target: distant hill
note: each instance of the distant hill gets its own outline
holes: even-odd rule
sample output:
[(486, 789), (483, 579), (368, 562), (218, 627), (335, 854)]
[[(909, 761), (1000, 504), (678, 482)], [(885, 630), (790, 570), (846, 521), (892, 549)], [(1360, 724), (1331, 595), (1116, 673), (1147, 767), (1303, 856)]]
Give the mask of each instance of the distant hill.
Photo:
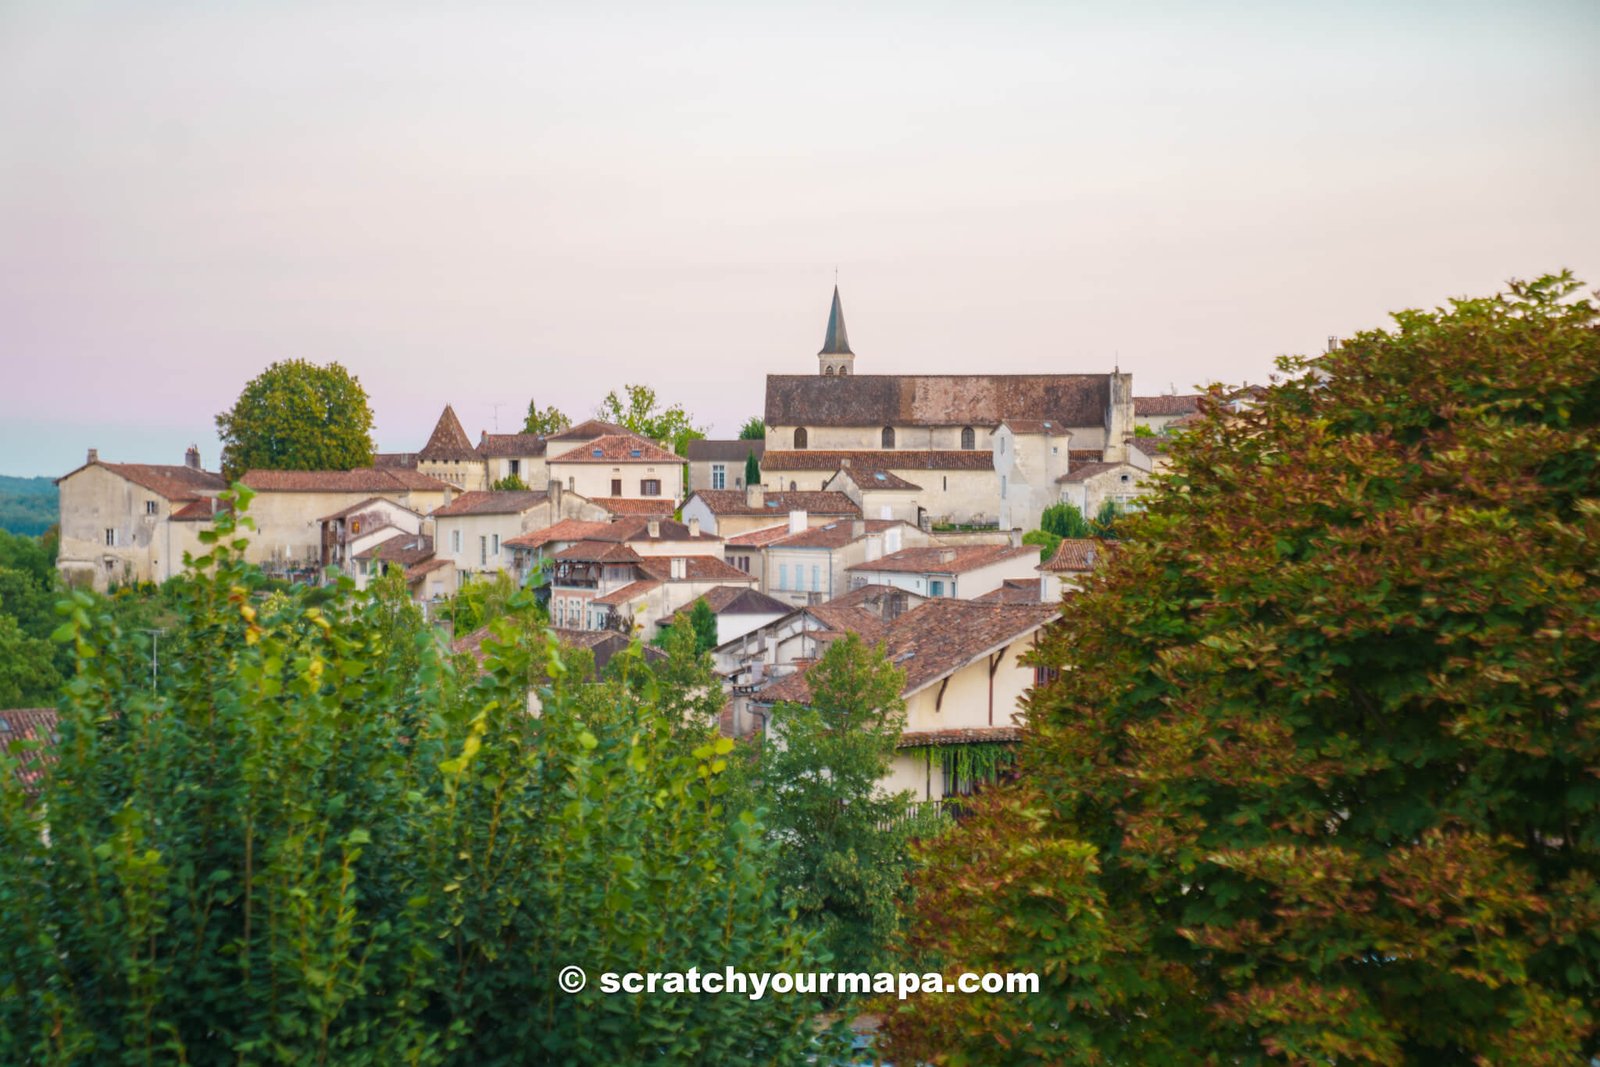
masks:
[(26, 478), (0, 475), (0, 529), (26, 535), (38, 535), (57, 523), (59, 517), (58, 492), (53, 480), (48, 477)]

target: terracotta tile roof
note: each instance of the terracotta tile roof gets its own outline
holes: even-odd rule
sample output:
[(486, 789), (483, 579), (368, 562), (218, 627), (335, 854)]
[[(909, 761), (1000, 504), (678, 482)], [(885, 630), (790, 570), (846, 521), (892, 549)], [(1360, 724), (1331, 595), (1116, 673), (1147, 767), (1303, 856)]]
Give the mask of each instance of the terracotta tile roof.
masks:
[(793, 510), (803, 510), (809, 514), (859, 516), (860, 508), (845, 493), (834, 491), (778, 491), (765, 493), (763, 507), (750, 506), (745, 489), (731, 490), (697, 490), (690, 498), (698, 497), (714, 515), (784, 515)]
[[(58, 761), (53, 748), (56, 741), (55, 733), (59, 715), (55, 708), (19, 708), (0, 711), (0, 751), (5, 751), (19, 761), (15, 773), (22, 790), (28, 793), (35, 792), (46, 767)], [(39, 748), (26, 753), (13, 746), (23, 742), (40, 742)]]
[(1048, 572), (1079, 572), (1092, 570), (1097, 563), (1102, 562), (1114, 549), (1110, 542), (1091, 538), (1068, 538), (1062, 540), (1050, 558), (1039, 566), (1038, 570)]
[[(682, 581), (751, 584), (756, 582), (757, 578), (714, 556), (702, 555), (678, 557), (684, 561), (685, 576)], [(637, 565), (641, 572), (659, 581), (670, 581), (672, 557), (643, 557)]]
[(1057, 435), (1067, 433), (1066, 427), (1052, 420), (1020, 418), (1007, 418), (1001, 422), (1015, 434), (1029, 435), (1036, 434), (1044, 434)]
[(185, 503), (180, 507), (175, 507), (169, 517), (172, 521), (195, 522), (209, 521), (221, 511), (230, 510), (215, 497), (203, 497)]
[(546, 503), (548, 499), (547, 491), (520, 490), (516, 491), (469, 491), (458, 496), (449, 503), (431, 511), (433, 517), (456, 517), (460, 516), (520, 514)]
[(682, 458), (637, 435), (626, 433), (604, 435), (549, 459), (548, 463), (648, 463), (659, 464), (684, 462)]
[(789, 532), (787, 522), (777, 525), (743, 533), (727, 538), (725, 544), (729, 547), (761, 547), (788, 536)]
[(606, 435), (627, 435), (633, 433), (628, 428), (617, 424), (598, 419), (590, 419), (548, 437), (550, 442), (562, 442), (591, 439)]
[(1126, 443), (1137, 449), (1145, 455), (1152, 457), (1169, 454), (1175, 441), (1173, 436), (1166, 434), (1158, 435), (1129, 435), (1126, 439)]
[(1001, 545), (931, 546), (907, 548), (873, 561), (861, 563), (846, 569), (850, 571), (909, 573), (960, 574), (996, 563), (1031, 556), (1036, 562), (1039, 549), (1035, 546), (1012, 547), (1008, 544)]
[(403, 468), (360, 468), (346, 471), (295, 471), (258, 469), (247, 471), (240, 480), (248, 487), (258, 492), (366, 492), (376, 494), (413, 490), (442, 492), (448, 486), (440, 480)]
[(838, 474), (849, 478), (859, 487), (864, 490), (899, 490), (914, 491), (921, 490), (922, 486), (913, 483), (888, 470), (866, 470), (853, 467), (842, 469)]
[(666, 498), (630, 498), (604, 497), (591, 499), (591, 503), (601, 507), (615, 516), (669, 516), (677, 509), (673, 500)]
[[(791, 606), (753, 588), (727, 585), (720, 585), (709, 590), (696, 600), (704, 600), (716, 615), (787, 614), (792, 610)], [(675, 612), (674, 617), (681, 615), (686, 616), (692, 611), (694, 604), (690, 603)]]
[(1080, 483), (1098, 475), (1104, 474), (1124, 467), (1140, 476), (1146, 473), (1137, 469), (1126, 463), (1118, 462), (1090, 462), (1073, 466), (1068, 473), (1055, 480), (1060, 484), (1071, 484)]
[(1040, 581), (1036, 579), (1005, 579), (1000, 587), (972, 599), (976, 603), (1031, 604), (1041, 603), (1041, 594)]
[(1070, 449), (1069, 454), (1069, 464), (1097, 462), (1103, 461), (1103, 450), (1093, 449)]
[(401, 511), (407, 512), (420, 518), (422, 514), (386, 498), (374, 495), (326, 516), (321, 517), (317, 522), (326, 522), (338, 520), (367, 510), (378, 504), (384, 504)]
[(453, 560), (433, 558), (414, 565), (407, 568), (404, 575), (405, 581), (409, 584), (417, 582), (428, 574), (453, 565)]
[(556, 553), (553, 558), (559, 561), (571, 561), (605, 563), (639, 563), (642, 557), (622, 543), (612, 541), (583, 540)]
[(512, 434), (500, 434), (482, 433), (477, 450), (478, 454), (485, 458), (503, 458), (540, 456), (545, 454), (547, 446), (547, 439), (541, 435), (520, 433)]
[(1188, 429), (1203, 423), (1206, 418), (1203, 414), (1198, 413), (1177, 418), (1166, 424), (1164, 428), (1167, 432)]
[[(839, 520), (788, 535), (768, 544), (773, 547), (794, 548), (839, 548), (855, 539), (854, 528), (854, 520)], [(881, 532), (890, 528), (911, 525), (899, 520), (865, 520), (863, 536), (867, 533)]]
[(432, 556), (434, 551), (433, 538), (416, 534), (399, 533), (356, 554), (355, 559), (397, 563), (408, 566), (422, 562)]
[(447, 404), (424, 447), (418, 454), (421, 460), (471, 460), (479, 458), (477, 451), (462, 426), (451, 405)]
[(882, 451), (860, 450), (774, 450), (767, 453), (762, 462), (762, 471), (805, 470), (824, 470), (835, 471), (848, 466), (854, 471), (965, 470), (993, 470), (993, 453), (987, 450), (890, 450)]
[(1198, 411), (1201, 397), (1199, 394), (1134, 397), (1134, 410), (1136, 416), (1156, 417), (1189, 415)]
[(662, 581), (651, 579), (647, 579), (634, 582), (603, 596), (594, 598), (593, 603), (614, 607), (622, 605), (635, 598), (646, 594), (662, 585)]
[(418, 462), (418, 453), (374, 453), (372, 467), (382, 469), (416, 469)]
[(1006, 418), (1048, 419), (1064, 426), (1101, 427), (1110, 400), (1110, 374), (1036, 375), (868, 375), (833, 377), (814, 375), (767, 375), (765, 414), (766, 426), (956, 426), (993, 427)]
[(590, 521), (566, 518), (542, 529), (536, 530), (505, 540), (502, 545), (514, 548), (535, 549), (554, 542), (570, 541), (574, 542), (590, 539), (610, 529), (613, 524), (608, 521)]
[(765, 441), (744, 439), (730, 440), (718, 440), (702, 439), (689, 442), (687, 449), (687, 459), (692, 462), (711, 461), (721, 461), (743, 463), (752, 450), (759, 461), (765, 452)]
[[(882, 641), (890, 661), (906, 673), (906, 682), (901, 695), (907, 697), (974, 661), (1025, 638), (1060, 615), (1056, 605), (980, 604), (970, 601), (932, 599), (911, 610), (890, 624)], [(767, 686), (755, 696), (761, 704), (783, 700), (801, 702), (811, 699), (804, 671), (798, 671)]]
[(904, 731), (896, 745), (899, 749), (993, 742), (1012, 742), (1021, 740), (1023, 730), (1019, 726), (994, 726), (970, 728), (915, 731)]
[(229, 487), (221, 475), (181, 465), (168, 465), (97, 462), (87, 463), (57, 480), (56, 484), (90, 466), (99, 466), (170, 501), (189, 501), (205, 495), (218, 493)]

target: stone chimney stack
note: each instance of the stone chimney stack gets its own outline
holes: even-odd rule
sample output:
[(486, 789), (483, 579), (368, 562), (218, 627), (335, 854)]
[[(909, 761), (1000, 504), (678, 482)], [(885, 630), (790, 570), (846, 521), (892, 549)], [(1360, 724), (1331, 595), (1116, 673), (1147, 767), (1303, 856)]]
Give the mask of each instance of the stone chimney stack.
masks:
[(697, 538), (701, 536), (701, 531), (698, 517), (690, 517), (687, 522), (689, 538)]
[(790, 534), (802, 532), (808, 528), (808, 523), (807, 512), (803, 510), (791, 510), (789, 513), (788, 528)]
[(1015, 527), (1010, 530), (1009, 539), (1010, 547), (1014, 549), (1022, 547), (1023, 530), (1019, 527)]
[(759, 509), (765, 507), (765, 484), (751, 484), (746, 486), (746, 507)]
[(661, 535), (661, 523), (659, 517), (650, 517), (647, 521), (647, 535), (650, 540), (658, 540)]
[(1108, 404), (1105, 419), (1105, 436), (1102, 459), (1107, 462), (1127, 462), (1127, 438), (1133, 434), (1135, 425), (1132, 374), (1118, 371), (1109, 375)]
[(89, 448), (87, 451), (87, 456), (86, 463), (90, 464), (97, 463), (99, 460), (98, 452), (97, 448)]
[(560, 519), (563, 487), (560, 481), (556, 479), (549, 479), (547, 489), (547, 495), (551, 510), (550, 515), (552, 524)]
[(191, 444), (186, 451), (185, 456), (185, 466), (194, 470), (201, 470), (201, 464), (200, 454), (197, 445)]
[(672, 580), (686, 580), (686, 559), (681, 557), (673, 557), (670, 562), (670, 575)]

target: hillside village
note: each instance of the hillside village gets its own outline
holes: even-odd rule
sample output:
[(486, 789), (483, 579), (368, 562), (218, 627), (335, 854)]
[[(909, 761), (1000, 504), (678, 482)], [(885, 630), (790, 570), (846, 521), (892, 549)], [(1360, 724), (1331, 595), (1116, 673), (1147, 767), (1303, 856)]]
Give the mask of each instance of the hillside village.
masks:
[[(1047, 560), (1021, 538), (1051, 505), (1069, 503), (1085, 515), (1137, 507), (1164, 467), (1172, 434), (1198, 415), (1198, 395), (1138, 395), (1128, 372), (995, 375), (876, 375), (859, 373), (836, 287), (814, 372), (767, 376), (762, 440), (695, 440), (683, 457), (619, 424), (592, 419), (548, 435), (479, 433), (475, 442), (448, 402), (416, 451), (377, 453), (370, 468), (323, 471), (249, 469), (238, 480), (255, 494), (248, 510), (256, 529), (246, 556), (273, 576), (317, 585), (348, 574), (361, 589), (379, 575), (401, 573), (413, 599), (431, 611), (470, 584), (505, 577), (538, 593), (561, 640), (591, 649), (607, 635), (654, 639), (703, 600), (716, 618), (715, 662), (727, 688), (721, 730), (734, 738), (760, 733), (775, 701), (807, 699), (805, 673), (831, 642), (850, 632), (879, 645), (904, 672), (908, 720), (889, 784), (934, 803), (972, 790), (940, 755), (952, 747), (1015, 742), (1018, 699), (1048, 671), (1023, 662), (1061, 610), (1062, 599), (1108, 552), (1107, 543), (1068, 537)], [(227, 484), (191, 446), (181, 465), (104, 460), (91, 448), (83, 465), (60, 478), (60, 575), (69, 584), (161, 583), (180, 571), (222, 503)], [(471, 649), (483, 635), (457, 634), (458, 647)]]

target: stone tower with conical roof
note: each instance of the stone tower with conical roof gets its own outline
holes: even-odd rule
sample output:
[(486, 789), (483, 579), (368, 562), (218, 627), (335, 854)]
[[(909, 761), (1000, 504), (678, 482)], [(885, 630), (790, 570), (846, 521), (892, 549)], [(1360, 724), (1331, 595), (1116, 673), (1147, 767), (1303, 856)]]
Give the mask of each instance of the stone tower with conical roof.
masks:
[(837, 284), (834, 289), (824, 344), (818, 354), (820, 374), (824, 376), (847, 376), (853, 374), (854, 354), (850, 348)]
[(451, 405), (447, 403), (425, 446), (418, 454), (417, 468), (419, 472), (440, 479), (464, 490), (483, 490), (488, 488), (485, 462), (462, 426)]

